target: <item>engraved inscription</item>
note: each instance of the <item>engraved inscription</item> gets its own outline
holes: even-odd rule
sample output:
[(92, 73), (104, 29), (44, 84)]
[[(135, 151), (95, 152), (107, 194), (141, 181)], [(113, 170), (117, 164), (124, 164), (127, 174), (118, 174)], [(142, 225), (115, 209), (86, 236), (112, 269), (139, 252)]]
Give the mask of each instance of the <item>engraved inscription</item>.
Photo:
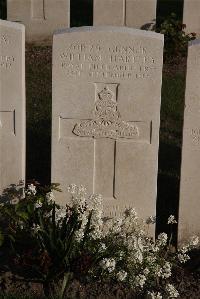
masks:
[(15, 60), (14, 56), (2, 55), (0, 55), (0, 67), (6, 69), (10, 69), (12, 66)]
[(71, 44), (68, 48), (63, 50), (59, 55), (60, 66), (64, 71), (67, 76), (74, 78), (84, 76), (88, 76), (88, 78), (107, 79), (143, 79), (147, 78), (152, 74), (152, 70), (156, 68), (156, 63), (154, 58), (148, 52), (147, 48), (141, 45), (133, 46), (124, 46), (120, 45), (108, 46), (102, 44), (98, 44), (80, 43), (81, 44), (74, 43), (76, 44)]
[[(129, 123), (121, 119), (120, 114), (118, 110), (116, 99), (116, 93), (114, 94), (109, 88), (109, 84), (107, 85), (105, 84), (104, 88), (99, 92), (97, 92), (97, 100), (95, 103), (95, 108), (93, 112), (94, 118), (91, 120), (86, 120), (80, 123), (76, 124), (73, 130), (73, 134), (83, 137), (106, 138), (116, 139), (119, 138), (134, 138), (139, 137), (139, 129), (137, 126), (129, 124)], [(116, 87), (117, 90), (117, 84)]]
[(191, 129), (191, 134), (192, 140), (195, 144), (199, 144), (200, 142), (200, 128), (195, 128)]
[(9, 39), (7, 35), (6, 34), (2, 34), (1, 36), (0, 34), (0, 45), (5, 45), (9, 44)]

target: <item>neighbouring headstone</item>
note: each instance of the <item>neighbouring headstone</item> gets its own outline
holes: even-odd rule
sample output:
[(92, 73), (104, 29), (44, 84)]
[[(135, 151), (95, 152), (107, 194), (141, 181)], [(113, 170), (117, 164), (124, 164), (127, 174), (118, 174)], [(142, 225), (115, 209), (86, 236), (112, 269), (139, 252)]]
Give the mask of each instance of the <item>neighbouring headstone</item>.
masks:
[(200, 175), (199, 177), (200, 161), (200, 82), (200, 39), (189, 43), (187, 70), (186, 87), (185, 102), (184, 123), (183, 136), (182, 155), (181, 178), (180, 194), (179, 213), (179, 242), (183, 241), (193, 234), (198, 234), (200, 237), (200, 216), (199, 205), (200, 201), (199, 197)]
[(62, 204), (69, 200), (69, 196), (66, 191), (67, 187), (70, 183), (84, 184), (90, 193), (99, 193), (103, 195), (106, 214), (114, 215), (129, 207), (136, 207), (141, 216), (155, 215), (159, 134), (161, 85), (163, 46), (163, 36), (156, 33), (119, 27), (84, 27), (79, 29), (71, 29), (60, 31), (54, 35), (53, 48), (53, 111), (52, 120), (53, 124), (52, 131), (52, 182), (60, 183), (64, 192), (59, 195), (59, 200)]
[(193, 32), (197, 34), (198, 35), (200, 35), (200, 1), (198, 0), (184, 0), (183, 17), (183, 24), (187, 25), (185, 29), (186, 33), (191, 33)]
[(26, 26), (26, 37), (27, 41), (39, 41), (52, 39), (53, 33), (55, 30), (71, 26), (70, 25), (70, 0), (7, 0), (7, 16), (8, 20), (20, 22)]
[(156, 14), (157, 0), (94, 0), (93, 17), (93, 25), (103, 25), (124, 26), (131, 27), (141, 29), (152, 29), (156, 19)]
[(0, 20), (0, 193), (2, 194), (3, 191), (12, 184), (18, 185), (20, 182), (25, 180), (25, 30), (23, 25)]

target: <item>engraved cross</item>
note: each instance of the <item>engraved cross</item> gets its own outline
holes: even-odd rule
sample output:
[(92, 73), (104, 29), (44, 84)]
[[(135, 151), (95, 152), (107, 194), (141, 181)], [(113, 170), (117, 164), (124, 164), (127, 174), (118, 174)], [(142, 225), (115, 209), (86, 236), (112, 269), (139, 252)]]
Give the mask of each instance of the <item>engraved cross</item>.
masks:
[(45, 12), (45, 5), (46, 0), (31, 0), (31, 14), (33, 19), (44, 20), (46, 19)]
[(103, 196), (107, 198), (116, 198), (115, 185), (115, 172), (116, 164), (117, 146), (119, 142), (144, 142), (151, 143), (150, 139), (151, 123), (142, 121), (127, 121), (123, 120), (118, 109), (117, 100), (117, 93), (119, 84), (115, 83), (95, 83), (95, 103), (93, 111), (93, 119), (78, 120), (60, 117), (60, 129), (63, 123), (71, 124), (71, 131), (74, 137), (71, 138), (93, 138), (94, 142), (94, 159), (93, 182), (93, 193), (100, 193), (104, 192)]

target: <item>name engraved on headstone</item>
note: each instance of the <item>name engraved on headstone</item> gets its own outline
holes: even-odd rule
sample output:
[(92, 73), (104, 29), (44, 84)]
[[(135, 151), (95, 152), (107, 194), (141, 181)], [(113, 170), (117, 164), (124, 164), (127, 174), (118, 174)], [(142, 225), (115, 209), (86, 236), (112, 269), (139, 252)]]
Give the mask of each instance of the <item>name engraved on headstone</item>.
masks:
[(0, 34), (0, 45), (8, 45), (10, 42), (9, 37), (5, 34)]
[(60, 54), (60, 64), (61, 68), (65, 69), (65, 75), (69, 77), (78, 77), (87, 76), (88, 78), (107, 79), (113, 79), (118, 78), (127, 80), (128, 79), (144, 79), (152, 75), (152, 69), (155, 69), (155, 58), (148, 54), (147, 48), (141, 45), (135, 46), (129, 46), (115, 45), (111, 47), (100, 44), (88, 44), (85, 43), (81, 44), (71, 44), (68, 48), (63, 50)]
[(196, 145), (199, 145), (200, 143), (200, 128), (192, 128), (190, 132), (192, 138), (192, 142)]
[(15, 59), (14, 56), (2, 55), (0, 55), (0, 67), (6, 69), (11, 69), (11, 66), (12, 68), (14, 61), (15, 63)]

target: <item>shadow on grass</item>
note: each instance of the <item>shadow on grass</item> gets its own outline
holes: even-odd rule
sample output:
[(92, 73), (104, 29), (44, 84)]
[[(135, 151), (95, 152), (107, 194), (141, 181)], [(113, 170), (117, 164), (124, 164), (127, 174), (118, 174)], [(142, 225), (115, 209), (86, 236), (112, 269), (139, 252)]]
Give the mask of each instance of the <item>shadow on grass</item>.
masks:
[(26, 64), (27, 108), (27, 150), (26, 177), (27, 181), (36, 179), (41, 185), (50, 184), (51, 170), (51, 124), (52, 94), (52, 48), (49, 46), (43, 46), (43, 47), (31, 45), (26, 45)]

